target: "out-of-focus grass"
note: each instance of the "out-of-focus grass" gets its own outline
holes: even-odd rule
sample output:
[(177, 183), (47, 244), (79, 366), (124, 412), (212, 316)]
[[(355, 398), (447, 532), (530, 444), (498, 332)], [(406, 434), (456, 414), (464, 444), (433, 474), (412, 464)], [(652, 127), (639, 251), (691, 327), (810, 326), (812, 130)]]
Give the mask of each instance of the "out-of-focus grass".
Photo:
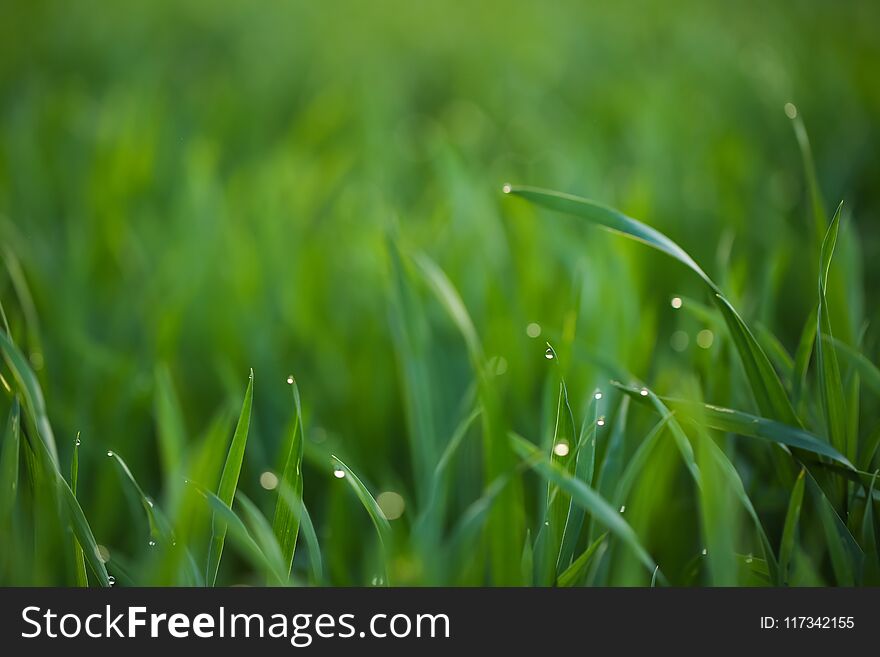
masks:
[[(213, 529), (229, 531), (216, 582), (284, 582), (289, 559), (293, 584), (790, 584), (877, 583), (875, 473), (880, 426), (877, 332), (880, 101), (877, 3), (741, 3), (723, 8), (693, 2), (629, 3), (611, 8), (513, 1), (457, 7), (444, 3), (276, 3), (268, 8), (245, 2), (5, 3), (0, 10), (0, 293), (4, 308), (2, 412), (10, 417), (0, 450), (0, 583), (76, 584), (85, 562), (90, 583), (203, 584)], [(588, 196), (640, 220), (681, 245), (729, 301), (719, 304), (697, 275), (660, 253), (501, 194), (505, 180)], [(254, 372), (253, 405), (237, 486), (222, 476), (250, 367)], [(403, 496), (403, 514), (384, 508), (381, 491)], [(290, 373), (302, 401), (290, 404)], [(839, 224), (830, 217), (844, 198)]]

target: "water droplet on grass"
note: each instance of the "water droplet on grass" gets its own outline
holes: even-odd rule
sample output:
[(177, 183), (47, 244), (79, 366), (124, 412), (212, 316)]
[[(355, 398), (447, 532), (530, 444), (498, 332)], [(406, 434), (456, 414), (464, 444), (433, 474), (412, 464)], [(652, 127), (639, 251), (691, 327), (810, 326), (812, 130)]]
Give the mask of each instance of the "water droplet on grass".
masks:
[(545, 358), (549, 360), (553, 359), (555, 355), (553, 349), (549, 347), (545, 350)]
[(295, 382), (293, 375), (289, 375), (287, 378), (287, 382), (290, 386), (291, 385)]
[(502, 187), (502, 189), (503, 193), (508, 194), (512, 191), (512, 187), (509, 183), (505, 183)]
[(151, 547), (155, 547), (156, 545), (156, 541), (151, 539), (151, 540), (148, 541), (148, 546)]
[(784, 111), (786, 115), (789, 119), (796, 119), (798, 112), (797, 108), (792, 102), (787, 102), (784, 106)]
[(109, 457), (113, 457), (113, 452), (110, 450), (107, 451), (107, 456)]
[(597, 391), (596, 393), (595, 391), (594, 398), (596, 400), (601, 400), (603, 396), (603, 395), (601, 391)]
[(601, 427), (605, 425), (605, 420), (604, 416), (602, 416), (598, 418), (597, 423), (596, 421), (597, 426)]
[(111, 587), (115, 585), (116, 581), (115, 577), (111, 575), (112, 576), (108, 576), (108, 582)]
[(640, 389), (639, 394), (644, 397), (647, 397), (649, 393), (648, 389), (643, 387), (643, 388)]
[(565, 441), (561, 441), (554, 446), (553, 450), (556, 455), (562, 457), (569, 455), (569, 446)]
[(626, 508), (626, 506), (624, 505), (622, 505), (619, 510), (620, 513), (624, 513)]
[(338, 479), (341, 479), (345, 477), (345, 472), (343, 469), (339, 468), (335, 468), (333, 472), (333, 476)]

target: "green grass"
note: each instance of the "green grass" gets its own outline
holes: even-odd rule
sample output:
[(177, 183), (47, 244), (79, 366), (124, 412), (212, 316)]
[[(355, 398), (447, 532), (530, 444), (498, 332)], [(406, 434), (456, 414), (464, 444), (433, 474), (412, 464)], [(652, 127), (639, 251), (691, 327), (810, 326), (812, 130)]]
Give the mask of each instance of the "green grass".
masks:
[(342, 3), (332, 12), (310, 3), (135, 2), (123, 8), (12, 2), (0, 8), (0, 417), (0, 585), (427, 585), (656, 586), (879, 585), (880, 382), (877, 295), (880, 288), (880, 104), (874, 72), (880, 64), (877, 3), (708, 6), (689, 0), (598, 9), (578, 3), (486, 2), (456, 13), (437, 3)]

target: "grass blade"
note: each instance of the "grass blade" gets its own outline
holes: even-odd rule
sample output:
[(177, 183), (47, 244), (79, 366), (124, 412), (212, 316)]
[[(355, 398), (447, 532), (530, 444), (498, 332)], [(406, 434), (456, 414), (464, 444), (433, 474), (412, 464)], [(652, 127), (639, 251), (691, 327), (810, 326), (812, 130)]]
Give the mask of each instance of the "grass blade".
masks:
[(611, 505), (597, 494), (595, 490), (575, 478), (541, 453), (538, 448), (518, 435), (510, 433), (510, 439), (514, 450), (532, 468), (547, 480), (551, 481), (569, 494), (573, 500), (593, 515), (594, 519), (604, 525), (614, 535), (629, 547), (649, 572), (653, 572), (656, 564), (642, 545), (633, 529)]
[[(88, 579), (83, 551), (79, 542), (74, 536), (74, 559), (75, 579), (77, 587), (89, 587)], [(81, 441), (78, 433), (75, 442), (71, 465), (71, 491), (75, 498), (77, 494), (79, 463), (79, 449)]]
[(799, 424), (790, 401), (770, 361), (745, 323), (717, 286), (690, 256), (672, 240), (655, 229), (611, 208), (577, 196), (538, 188), (505, 185), (504, 191), (524, 198), (536, 204), (555, 211), (579, 216), (594, 224), (648, 245), (666, 254), (682, 263), (698, 276), (711, 290), (715, 301), (722, 313), (743, 365), (758, 406), (763, 414), (791, 424)]
[[(303, 481), (301, 469), (303, 454), (303, 437), (301, 401), (297, 384), (293, 376), (289, 376), (287, 382), (291, 386), (295, 415), (291, 433), (287, 441), (279, 485), (289, 487), (300, 500), (303, 494)], [(295, 514), (289, 504), (285, 504), (280, 495), (276, 504), (273, 525), (273, 532), (280, 546), (286, 569), (287, 576), (289, 576), (293, 561), (300, 524), (299, 515)]]
[(826, 298), (827, 281), (834, 249), (837, 240), (842, 202), (836, 211), (822, 243), (820, 261), (817, 322), (817, 336), (816, 347), (818, 378), (822, 404), (829, 440), (836, 449), (851, 459), (855, 459), (855, 446), (848, 437), (848, 426), (842, 379), (835, 350), (825, 345), (825, 338), (832, 338), (831, 328)]
[[(589, 545), (587, 549), (572, 562), (559, 576), (556, 583), (558, 587), (564, 588), (577, 586), (581, 584), (586, 576), (592, 559), (602, 544), (608, 536), (608, 532), (604, 532), (594, 541)], [(655, 565), (655, 572), (659, 568)]]
[(298, 519), (303, 537), (306, 542), (313, 585), (320, 585), (323, 581), (323, 560), (315, 529), (308, 511), (303, 501), (287, 485), (279, 485), (279, 493), (280, 497)]
[(789, 570), (794, 550), (797, 528), (799, 522), (804, 493), (806, 472), (803, 468), (797, 478), (791, 494), (784, 524), (779, 553), (778, 585), (786, 587), (789, 583)]
[[(243, 461), (247, 441), (252, 409), (254, 375), (251, 370), (239, 419), (228, 451), (226, 460), (219, 483), (217, 498), (225, 505), (230, 508), (234, 498)], [(207, 586), (211, 587), (215, 585), (221, 559), (227, 527), (226, 522), (215, 514), (212, 526), (212, 534), (209, 549), (205, 580)]]

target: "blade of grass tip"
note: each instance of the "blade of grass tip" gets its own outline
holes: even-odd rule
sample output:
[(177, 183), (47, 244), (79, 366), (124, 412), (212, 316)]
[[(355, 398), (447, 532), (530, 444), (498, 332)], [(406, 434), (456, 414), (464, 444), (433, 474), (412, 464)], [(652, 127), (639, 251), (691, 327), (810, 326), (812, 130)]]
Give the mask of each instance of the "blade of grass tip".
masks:
[[(574, 473), (575, 477), (592, 487), (594, 478), (597, 436), (601, 422), (604, 427), (604, 420), (599, 417), (599, 402), (602, 393), (594, 393), (591, 403), (582, 423), (578, 438), (575, 456)], [(557, 575), (570, 565), (583, 527), (585, 513), (581, 507), (569, 499), (567, 512), (557, 566)]]
[(518, 435), (511, 433), (510, 438), (514, 451), (532, 468), (546, 479), (552, 481), (567, 493), (599, 522), (626, 545), (639, 559), (649, 572), (653, 572), (656, 564), (642, 545), (633, 529), (609, 503), (603, 499), (591, 488), (568, 473), (541, 453), (539, 449)]
[(334, 465), (334, 475), (338, 478), (345, 478), (368, 514), (375, 527), (377, 534), (384, 551), (389, 545), (391, 533), (391, 528), (384, 514), (375, 499), (363, 483), (348, 466), (335, 455), (331, 455), (331, 459)]
[[(193, 487), (208, 503), (212, 509), (215, 516), (221, 518), (230, 537), (240, 553), (252, 566), (261, 571), (272, 572), (273, 568), (272, 564), (263, 552), (241, 519), (232, 509), (216, 495), (209, 490), (191, 480), (186, 480), (186, 484)], [(209, 583), (213, 586), (214, 582)]]
[[(231, 508), (235, 493), (243, 461), (248, 435), (252, 409), (254, 374), (251, 370), (238, 422), (227, 454), (227, 458), (220, 479), (217, 496), (222, 503)], [(223, 549), (227, 527), (225, 522), (215, 514), (212, 524), (212, 535), (209, 547), (205, 581), (207, 586), (211, 587), (215, 585)]]
[(268, 574), (274, 583), (283, 584), (289, 580), (289, 569), (286, 565), (281, 549), (269, 522), (256, 506), (242, 491), (238, 490), (236, 494), (236, 498), (246, 520), (246, 524), (264, 556), (270, 567)]
[(806, 385), (807, 374), (815, 340), (817, 328), (818, 306), (814, 306), (807, 319), (801, 334), (795, 356), (792, 386), (792, 399), (796, 407), (800, 407)]
[(577, 196), (533, 187), (507, 185), (503, 186), (505, 193), (517, 195), (537, 205), (559, 212), (575, 215), (603, 228), (641, 242), (658, 250), (681, 262), (700, 278), (713, 293), (713, 298), (724, 318), (741, 360), (756, 401), (763, 414), (795, 425), (799, 422), (784, 388), (768, 358), (745, 323), (715, 283), (683, 249), (659, 231), (614, 209)]
[(388, 564), (391, 534), (391, 528), (384, 514), (375, 499), (363, 483), (347, 465), (334, 455), (330, 455), (334, 466), (334, 476), (339, 478), (339, 473), (343, 473), (341, 478), (346, 479), (360, 502), (368, 514), (376, 530), (380, 545), (383, 560), (384, 576), (383, 581), (386, 586), (390, 586)]
[[(74, 537), (73, 541), (74, 553), (75, 580), (78, 587), (88, 587), (88, 581), (83, 550), (78, 540)], [(79, 461), (79, 450), (81, 442), (80, 436), (78, 432), (75, 442), (71, 465), (71, 492), (76, 498), (77, 492)]]
[(865, 512), (862, 519), (862, 526), (861, 531), (863, 548), (866, 555), (866, 565), (862, 585), (877, 585), (880, 581), (880, 556), (878, 556), (878, 545), (874, 526), (873, 495), (879, 471), (875, 471), (866, 498)]
[(837, 239), (842, 203), (836, 211), (823, 241), (821, 251), (818, 290), (819, 297), (817, 319), (817, 333), (819, 337), (816, 341), (817, 366), (822, 405), (829, 439), (834, 447), (849, 458), (856, 458), (852, 451), (853, 446), (847, 435), (847, 415), (843, 390), (843, 385), (835, 350), (826, 346), (824, 337), (832, 335), (826, 297), (827, 281), (834, 249)]
[(323, 560), (315, 529), (306, 506), (301, 498), (296, 496), (295, 492), (286, 485), (282, 483), (279, 487), (279, 493), (282, 500), (290, 507), (291, 511), (299, 520), (302, 535), (306, 542), (313, 585), (320, 585), (323, 581)]
[(108, 451), (107, 456), (113, 459), (122, 474), (125, 481), (131, 486), (138, 498), (144, 510), (148, 521), (150, 533), (149, 546), (153, 548), (160, 539), (167, 547), (175, 542), (170, 528), (153, 501), (142, 489), (124, 459), (117, 453), (113, 451)]
[[(559, 576), (557, 580), (556, 585), (561, 588), (565, 588), (579, 586), (585, 579), (591, 562), (599, 548), (608, 536), (608, 532), (604, 532), (588, 546), (586, 550), (573, 561)], [(655, 566), (654, 574), (652, 578), (656, 577), (657, 570), (660, 566)]]
[(805, 485), (805, 469), (802, 469), (797, 478), (791, 494), (784, 524), (779, 553), (779, 579), (777, 583), (780, 586), (789, 586), (789, 571), (794, 551), (797, 529), (801, 512)]
[[(551, 481), (547, 481), (547, 511), (543, 531), (548, 542), (540, 557), (546, 560), (546, 584), (550, 584), (556, 577), (561, 555), (561, 547), (571, 502), (570, 497)], [(560, 380), (555, 427), (550, 456), (551, 461), (570, 474), (575, 470), (576, 454), (578, 448), (572, 411), (568, 399), (567, 388), (564, 379)], [(548, 349), (554, 356), (554, 361), (558, 362), (552, 347), (548, 342)]]
[(27, 409), (33, 419), (37, 431), (47, 450), (56, 471), (58, 470), (59, 462), (55, 438), (47, 415), (44, 397), (36, 376), (27, 360), (15, 344), (7, 334), (0, 332), (0, 346), (7, 364), (17, 384)]
[(21, 442), (20, 431), (20, 404), (18, 396), (14, 396), (12, 402), (4, 438), (2, 454), (0, 457), (0, 526), (11, 529), (12, 514), (16, 499), (19, 480), (20, 446)]
[[(286, 380), (292, 391), (294, 414), (293, 426), (284, 451), (284, 458), (279, 485), (289, 486), (300, 500), (303, 494), (303, 481), (301, 469), (303, 454), (303, 434), (301, 401), (297, 383), (292, 375)], [(295, 514), (289, 505), (285, 503), (279, 494), (276, 504), (273, 522), (273, 530), (280, 546), (288, 578), (292, 566), (300, 524), (299, 516)]]

